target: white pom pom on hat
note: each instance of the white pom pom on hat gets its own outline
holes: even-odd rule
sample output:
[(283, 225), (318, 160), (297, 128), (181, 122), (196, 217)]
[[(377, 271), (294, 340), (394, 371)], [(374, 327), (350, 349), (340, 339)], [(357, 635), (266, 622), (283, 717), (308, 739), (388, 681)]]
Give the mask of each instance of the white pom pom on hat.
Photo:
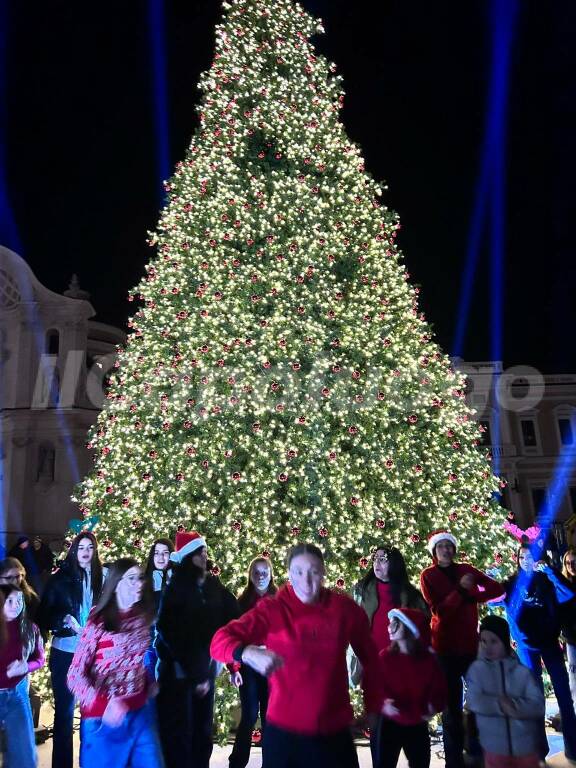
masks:
[(175, 551), (171, 553), (170, 560), (177, 563), (181, 563), (183, 559), (201, 547), (206, 547), (206, 541), (197, 531), (187, 532), (180, 531), (176, 533), (175, 547)]

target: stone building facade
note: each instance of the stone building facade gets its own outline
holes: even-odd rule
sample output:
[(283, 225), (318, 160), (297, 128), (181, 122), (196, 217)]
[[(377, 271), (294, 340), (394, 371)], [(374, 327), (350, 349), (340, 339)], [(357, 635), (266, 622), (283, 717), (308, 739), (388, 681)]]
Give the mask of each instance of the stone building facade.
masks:
[(476, 418), (484, 427), (484, 444), (491, 447), (495, 471), (508, 482), (502, 498), (503, 504), (513, 512), (516, 523), (522, 529), (529, 528), (546, 508), (551, 516), (548, 522), (551, 534), (551, 542), (561, 552), (569, 545), (576, 546), (576, 379), (576, 374), (544, 375), (534, 369), (524, 366), (503, 370), (501, 362), (485, 362), (473, 363), (456, 361), (456, 366), (468, 375), (467, 400), (476, 411)]
[(39, 535), (57, 548), (70, 519), (80, 516), (70, 497), (74, 486), (90, 467), (91, 457), (86, 447), (87, 431), (95, 421), (103, 401), (102, 378), (114, 360), (116, 346), (123, 343), (125, 336), (118, 328), (92, 320), (95, 313), (87, 293), (80, 290), (75, 280), (62, 296), (42, 286), (23, 259), (8, 249), (0, 247), (0, 477), (2, 506), (0, 544), (9, 547), (18, 535)]

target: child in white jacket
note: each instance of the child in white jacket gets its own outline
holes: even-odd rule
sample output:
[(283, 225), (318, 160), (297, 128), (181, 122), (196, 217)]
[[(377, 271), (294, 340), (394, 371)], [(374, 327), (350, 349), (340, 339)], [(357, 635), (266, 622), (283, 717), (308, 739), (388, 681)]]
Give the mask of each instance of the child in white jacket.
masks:
[(480, 743), (484, 752), (485, 768), (537, 768), (539, 760), (539, 742), (545, 710), (544, 696), (532, 672), (520, 663), (511, 650), (508, 623), (501, 617), (491, 614), (484, 618), (480, 626), (480, 642), (479, 657), (469, 668), (466, 678), (466, 708), (476, 715)]

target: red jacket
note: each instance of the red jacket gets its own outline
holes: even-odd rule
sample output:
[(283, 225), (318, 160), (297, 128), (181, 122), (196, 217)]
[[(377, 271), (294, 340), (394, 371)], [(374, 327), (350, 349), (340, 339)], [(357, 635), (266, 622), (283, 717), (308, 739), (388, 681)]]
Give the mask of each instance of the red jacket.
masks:
[(394, 704), (399, 710), (399, 714), (390, 719), (402, 725), (415, 725), (423, 722), (423, 719), (443, 710), (447, 702), (447, 687), (444, 674), (434, 653), (430, 651), (424, 651), (416, 655), (397, 652), (388, 649), (380, 652), (380, 673), (384, 699), (392, 699)]
[[(421, 587), (422, 593), (432, 612), (431, 627), (433, 648), (439, 655), (476, 656), (478, 647), (478, 613), (477, 604), (491, 600), (503, 594), (504, 590), (500, 584), (472, 566), (464, 563), (455, 563), (457, 578), (454, 584), (441, 566), (435, 564), (424, 570), (421, 575)], [(465, 573), (470, 573), (474, 576), (475, 584), (471, 590), (467, 590), (459, 585), (459, 581)]]
[(368, 712), (378, 712), (382, 701), (378, 683), (378, 659), (365, 612), (346, 595), (322, 589), (319, 602), (309, 605), (300, 602), (290, 585), (285, 585), (274, 597), (263, 600), (239, 619), (231, 622), (216, 632), (211, 643), (211, 654), (218, 662), (231, 663), (238, 648), (248, 645), (262, 645), (283, 657), (284, 665), (269, 677), (270, 695), (266, 720), (285, 730), (308, 735), (335, 733), (349, 726), (354, 718), (349, 698), (346, 652), (349, 643), (365, 668), (365, 704)]

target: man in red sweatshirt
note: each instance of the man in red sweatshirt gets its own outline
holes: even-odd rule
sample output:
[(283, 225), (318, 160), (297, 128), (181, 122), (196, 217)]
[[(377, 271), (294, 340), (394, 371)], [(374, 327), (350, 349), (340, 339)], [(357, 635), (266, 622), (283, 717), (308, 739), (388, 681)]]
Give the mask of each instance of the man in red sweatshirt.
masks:
[(458, 542), (450, 531), (443, 529), (429, 534), (427, 547), (433, 559), (433, 564), (421, 573), (421, 591), (432, 612), (431, 626), (433, 647), (446, 676), (448, 688), (448, 704), (442, 715), (442, 726), (446, 768), (464, 768), (463, 756), (464, 734), (462, 713), (463, 707), (463, 679), (471, 663), (475, 660), (478, 647), (478, 603), (486, 602), (503, 594), (502, 586), (471, 565), (454, 562)]
[(269, 677), (270, 694), (263, 740), (263, 768), (358, 768), (358, 762), (349, 727), (354, 718), (349, 696), (346, 651), (350, 643), (364, 669), (363, 682), (366, 710), (376, 714), (381, 708), (382, 698), (378, 681), (378, 658), (365, 612), (346, 595), (323, 588), (324, 562), (322, 552), (312, 544), (300, 544), (292, 548), (288, 562), (290, 583), (280, 589), (275, 597), (262, 599), (252, 610), (218, 630), (212, 640), (210, 651), (213, 658), (227, 664), (238, 660)]

